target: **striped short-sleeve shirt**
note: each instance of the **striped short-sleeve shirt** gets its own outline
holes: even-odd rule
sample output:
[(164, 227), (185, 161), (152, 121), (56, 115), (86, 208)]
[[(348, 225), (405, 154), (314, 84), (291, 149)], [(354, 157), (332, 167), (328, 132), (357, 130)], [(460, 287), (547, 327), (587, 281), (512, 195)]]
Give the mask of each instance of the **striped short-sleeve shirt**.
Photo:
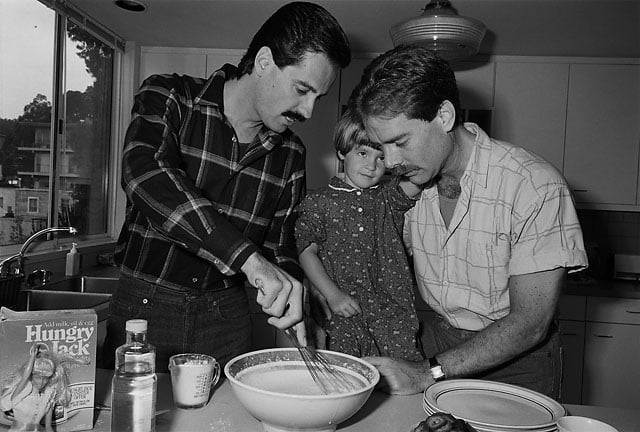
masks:
[(508, 283), (511, 275), (527, 274), (562, 267), (575, 270), (587, 267), (587, 258), (579, 222), (570, 191), (562, 175), (549, 163), (527, 150), (489, 138), (477, 125), (467, 123), (465, 127), (476, 134), (475, 147), (461, 181), (462, 190), (448, 228), (441, 215), (438, 193), (435, 186), (424, 190), (416, 206), (406, 214), (405, 240), (411, 248), (419, 290), (425, 302), (457, 328), (478, 331), (509, 314), (510, 306)]

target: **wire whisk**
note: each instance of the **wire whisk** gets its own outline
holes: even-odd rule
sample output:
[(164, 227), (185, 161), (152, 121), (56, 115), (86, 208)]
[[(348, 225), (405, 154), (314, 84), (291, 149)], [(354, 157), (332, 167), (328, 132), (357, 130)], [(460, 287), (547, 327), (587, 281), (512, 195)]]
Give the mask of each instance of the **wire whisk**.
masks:
[(295, 334), (290, 327), (284, 331), (284, 332), (295, 347), (299, 352), (313, 380), (322, 390), (324, 394), (339, 393), (343, 393), (353, 391), (358, 389), (355, 383), (350, 379), (348, 375), (331, 365), (323, 355), (319, 353), (314, 349), (300, 344)]

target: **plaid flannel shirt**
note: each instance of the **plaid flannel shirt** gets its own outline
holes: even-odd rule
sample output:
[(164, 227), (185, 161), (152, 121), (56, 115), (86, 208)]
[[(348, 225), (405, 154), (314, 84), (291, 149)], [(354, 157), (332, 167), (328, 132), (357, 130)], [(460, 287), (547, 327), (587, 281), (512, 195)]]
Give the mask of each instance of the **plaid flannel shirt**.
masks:
[(173, 75), (154, 75), (145, 80), (135, 97), (131, 123), (126, 134), (123, 155), (122, 184), (127, 196), (126, 218), (116, 249), (116, 259), (121, 266), (122, 273), (178, 291), (189, 289), (220, 289), (237, 284), (245, 278), (238, 270), (251, 254), (257, 251), (299, 280), (304, 276), (298, 264), (294, 238), (295, 208), (305, 193), (305, 149), (298, 137), (289, 130), (279, 134), (263, 127), (243, 153), (232, 127), (224, 116), (223, 97), (224, 82), (237, 73), (232, 65), (226, 65), (207, 79)]

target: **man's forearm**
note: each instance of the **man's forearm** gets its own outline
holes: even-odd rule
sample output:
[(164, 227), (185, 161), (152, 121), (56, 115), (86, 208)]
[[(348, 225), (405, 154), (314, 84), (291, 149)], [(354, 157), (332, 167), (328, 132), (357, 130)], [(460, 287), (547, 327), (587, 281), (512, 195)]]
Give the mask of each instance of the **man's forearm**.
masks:
[(493, 323), (463, 343), (436, 355), (438, 360), (442, 364), (446, 376), (450, 378), (467, 376), (485, 371), (493, 367), (498, 366), (518, 356), (534, 346), (544, 338), (548, 325), (544, 326), (544, 331), (538, 330), (539, 325), (522, 324), (518, 317), (510, 315)]

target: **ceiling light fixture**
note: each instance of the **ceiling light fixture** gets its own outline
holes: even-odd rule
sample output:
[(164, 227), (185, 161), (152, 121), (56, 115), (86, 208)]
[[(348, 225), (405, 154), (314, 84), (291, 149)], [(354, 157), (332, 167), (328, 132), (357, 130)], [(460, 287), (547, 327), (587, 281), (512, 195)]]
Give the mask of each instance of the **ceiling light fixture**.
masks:
[(442, 57), (448, 60), (457, 60), (477, 54), (482, 40), (486, 31), (486, 27), (480, 20), (459, 16), (448, 0), (432, 0), (425, 7), (422, 15), (396, 24), (389, 30), (394, 46), (405, 44), (420, 44), (435, 51)]
[(147, 8), (145, 4), (140, 1), (136, 0), (115, 0), (114, 3), (119, 7), (128, 11), (135, 12), (144, 12)]

